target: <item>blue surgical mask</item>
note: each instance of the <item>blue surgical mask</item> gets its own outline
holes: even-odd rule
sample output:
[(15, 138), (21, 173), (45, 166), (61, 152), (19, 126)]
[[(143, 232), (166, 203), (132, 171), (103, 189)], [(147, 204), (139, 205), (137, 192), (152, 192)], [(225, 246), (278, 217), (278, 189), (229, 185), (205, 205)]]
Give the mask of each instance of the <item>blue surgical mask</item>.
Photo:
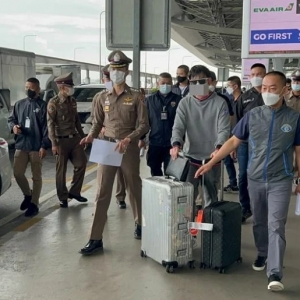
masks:
[(297, 91), (296, 92), (300, 91), (300, 84), (292, 84), (291, 86), (293, 91)]
[(159, 88), (160, 93), (165, 95), (171, 92), (171, 87), (172, 89), (171, 85), (165, 84), (164, 85), (160, 85)]

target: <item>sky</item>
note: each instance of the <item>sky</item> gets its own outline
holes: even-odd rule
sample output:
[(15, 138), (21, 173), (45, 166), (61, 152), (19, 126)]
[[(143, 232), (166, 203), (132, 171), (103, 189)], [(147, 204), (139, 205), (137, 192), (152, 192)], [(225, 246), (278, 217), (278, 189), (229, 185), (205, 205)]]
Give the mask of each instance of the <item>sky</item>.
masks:
[[(5, 5), (1, 5), (0, 16), (0, 47), (17, 49), (35, 52), (37, 54), (57, 57), (99, 64), (99, 47), (100, 13), (105, 10), (105, 0), (52, 0), (48, 1), (42, 0), (10, 0), (5, 2)], [(171, 40), (170, 63), (170, 70), (168, 70), (168, 51), (158, 52), (147, 52), (147, 60), (145, 65), (145, 53), (141, 52), (141, 71), (145, 71), (157, 74), (169, 71), (172, 76), (176, 76), (176, 69), (179, 64), (185, 64), (190, 67), (197, 64), (204, 64), (214, 71), (218, 70), (217, 69), (204, 63), (195, 56), (175, 42)], [(101, 50), (102, 54), (101, 59), (102, 65), (107, 64), (107, 58), (110, 52), (106, 47), (105, 38), (105, 13), (102, 13), (101, 29), (102, 37)], [(132, 52), (125, 52), (128, 56), (132, 58)], [(90, 73), (91, 78), (98, 75)]]

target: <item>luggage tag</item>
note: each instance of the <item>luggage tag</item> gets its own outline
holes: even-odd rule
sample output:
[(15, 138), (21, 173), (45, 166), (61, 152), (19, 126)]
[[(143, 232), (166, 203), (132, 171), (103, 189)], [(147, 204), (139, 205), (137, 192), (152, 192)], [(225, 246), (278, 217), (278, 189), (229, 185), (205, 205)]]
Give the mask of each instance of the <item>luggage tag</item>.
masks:
[(30, 119), (27, 117), (25, 121), (25, 128), (30, 128)]
[(166, 109), (166, 105), (165, 107), (164, 105), (163, 110), (161, 113), (161, 120), (167, 120), (168, 119), (168, 115)]

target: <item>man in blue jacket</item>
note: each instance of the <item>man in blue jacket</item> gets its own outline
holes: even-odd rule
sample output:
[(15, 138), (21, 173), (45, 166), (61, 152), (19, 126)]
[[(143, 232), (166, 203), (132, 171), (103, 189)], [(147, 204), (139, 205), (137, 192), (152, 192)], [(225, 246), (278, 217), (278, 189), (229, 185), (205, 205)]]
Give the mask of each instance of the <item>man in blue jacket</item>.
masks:
[[(15, 104), (12, 112), (8, 120), (9, 125), (15, 136), (16, 144), (15, 142), (14, 169), (14, 174), (16, 181), (24, 195), (24, 199), (20, 207), (21, 211), (26, 210), (25, 216), (30, 217), (36, 215), (39, 211), (38, 205), (42, 187), (42, 160), (46, 155), (46, 149), (52, 146), (48, 137), (46, 114), (47, 112), (47, 104), (39, 97), (40, 87), (39, 81), (35, 78), (29, 78), (26, 83), (25, 88), (27, 96), (26, 98), (19, 101)], [(28, 163), (31, 163), (33, 186), (31, 190), (25, 174)]]
[(178, 105), (182, 96), (172, 93), (172, 76), (168, 73), (161, 73), (158, 80), (158, 91), (146, 98), (145, 102), (148, 112), (150, 129), (149, 138), (149, 148), (147, 154), (147, 163), (151, 170), (151, 176), (163, 176), (162, 167), (162, 163), (164, 166), (164, 172), (165, 172), (170, 159), (172, 129)]
[[(253, 233), (258, 255), (252, 266), (255, 271), (263, 271), (267, 264), (268, 290), (279, 291), (285, 289), (282, 283), (283, 271), (283, 262), (286, 245), (285, 234), (285, 225), (287, 219), (292, 187), (293, 173), (293, 154), (296, 150), (297, 165), (300, 166), (300, 130), (299, 113), (286, 105), (284, 99), (287, 89), (285, 75), (280, 72), (272, 71), (265, 76), (262, 83), (262, 98), (265, 104), (252, 109), (245, 114), (233, 130), (233, 135), (218, 152), (212, 154), (213, 158), (205, 165), (199, 168), (195, 175), (196, 178), (207, 172), (218, 162), (238, 147), (244, 141), (249, 141), (249, 158), (248, 171), (248, 187), (253, 218)], [(300, 194), (300, 185), (298, 185), (295, 192)]]

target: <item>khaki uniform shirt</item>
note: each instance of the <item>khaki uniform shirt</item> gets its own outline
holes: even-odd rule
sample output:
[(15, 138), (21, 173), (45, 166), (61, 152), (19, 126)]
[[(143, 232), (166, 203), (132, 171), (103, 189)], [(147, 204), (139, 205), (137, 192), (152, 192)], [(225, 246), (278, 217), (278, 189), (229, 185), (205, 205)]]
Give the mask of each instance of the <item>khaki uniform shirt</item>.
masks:
[(300, 112), (300, 96), (298, 96), (298, 97), (294, 95), (292, 91), (287, 95), (285, 97), (286, 105), (290, 107), (299, 112)]
[(132, 140), (138, 141), (140, 137), (147, 133), (149, 129), (149, 123), (146, 105), (141, 101), (142, 97), (141, 93), (132, 89), (126, 85), (123, 93), (118, 96), (115, 92), (115, 90), (101, 92), (95, 95), (92, 106), (92, 127), (89, 134), (91, 137), (97, 138), (104, 124), (105, 124), (105, 136), (117, 139), (123, 139), (128, 137)]
[(53, 146), (57, 146), (57, 138), (60, 136), (64, 136), (73, 135), (78, 133), (82, 139), (84, 135), (77, 111), (77, 104), (74, 98), (71, 97), (65, 98), (60, 94), (59, 94), (51, 99), (48, 104), (47, 111), (47, 121), (49, 136)]

